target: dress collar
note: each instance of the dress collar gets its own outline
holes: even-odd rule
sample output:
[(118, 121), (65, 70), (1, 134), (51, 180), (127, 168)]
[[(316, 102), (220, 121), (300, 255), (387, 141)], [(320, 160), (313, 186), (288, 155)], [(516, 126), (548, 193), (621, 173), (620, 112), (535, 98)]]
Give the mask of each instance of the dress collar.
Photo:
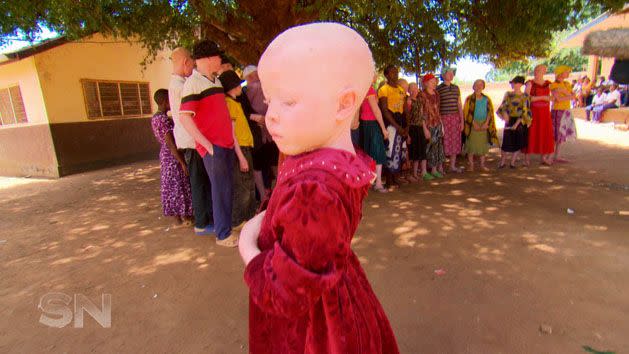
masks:
[(313, 151), (293, 156), (289, 156), (282, 165), (278, 174), (278, 183), (279, 183), (304, 170), (322, 170), (330, 173), (335, 176), (346, 185), (353, 188), (360, 188), (371, 184), (374, 178), (375, 163), (370, 157), (359, 149), (355, 155), (345, 151), (329, 148), (321, 148)]

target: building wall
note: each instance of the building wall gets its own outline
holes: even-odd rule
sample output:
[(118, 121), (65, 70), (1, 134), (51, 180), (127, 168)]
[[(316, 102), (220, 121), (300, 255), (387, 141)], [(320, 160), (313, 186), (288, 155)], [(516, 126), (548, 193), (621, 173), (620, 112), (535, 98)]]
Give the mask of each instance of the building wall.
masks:
[(0, 88), (5, 88), (19, 84), (28, 122), (14, 125), (0, 126), (0, 175), (17, 176), (58, 177), (57, 161), (50, 130), (48, 124), (47, 115), (34, 60), (32, 57), (18, 61), (6, 63), (0, 66)]
[[(136, 81), (149, 82), (151, 94), (159, 88), (168, 88), (171, 70), (168, 52), (162, 52), (155, 58), (154, 62), (143, 69), (141, 63), (146, 56), (146, 51), (137, 43), (131, 44), (121, 40), (94, 35), (83, 40), (65, 44), (35, 55), (35, 62), (39, 76), (50, 123), (90, 122), (87, 116), (80, 79), (94, 79), (120, 81)], [(156, 111), (156, 106), (152, 102), (152, 108)]]
[[(59, 165), (60, 176), (110, 165), (150, 158), (157, 158), (159, 147), (154, 138), (150, 125), (150, 115), (132, 118), (98, 119), (88, 119), (81, 83), (81, 79), (148, 82), (151, 96), (156, 89), (168, 87), (171, 72), (169, 54), (165, 52), (159, 54), (152, 63), (143, 68), (141, 62), (146, 58), (146, 51), (138, 44), (95, 35), (81, 41), (68, 43), (35, 55), (35, 60)], [(156, 110), (156, 105), (152, 102), (152, 111)]]
[(5, 88), (10, 86), (19, 85), (27, 116), (29, 123), (35, 124), (48, 122), (44, 101), (36, 68), (33, 56), (25, 59), (0, 65), (0, 88)]

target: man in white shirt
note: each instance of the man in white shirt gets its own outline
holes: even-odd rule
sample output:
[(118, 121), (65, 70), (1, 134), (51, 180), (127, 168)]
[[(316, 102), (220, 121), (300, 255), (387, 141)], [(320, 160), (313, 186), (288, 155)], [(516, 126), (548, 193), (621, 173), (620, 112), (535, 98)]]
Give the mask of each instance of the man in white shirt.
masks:
[(172, 117), (174, 122), (174, 129), (173, 133), (176, 145), (178, 149), (183, 150), (188, 169), (191, 187), (194, 217), (195, 221), (194, 226), (194, 230), (197, 235), (209, 235), (213, 233), (213, 220), (212, 201), (210, 191), (209, 177), (204, 166), (203, 160), (195, 148), (195, 141), (186, 130), (181, 123), (179, 115), (183, 88), (186, 78), (190, 76), (194, 68), (194, 62), (189, 51), (184, 48), (179, 47), (173, 51), (171, 57), (173, 69), (168, 91)]
[[(610, 92), (606, 94), (602, 104), (601, 104), (591, 109), (594, 113), (592, 120), (597, 123), (601, 121), (602, 119), (603, 112), (609, 109), (616, 108), (620, 107), (621, 103), (621, 96), (618, 87), (618, 83), (613, 83), (610, 88)], [(586, 110), (586, 114), (589, 118), (589, 111)], [(594, 99), (593, 102), (594, 105)]]
[(611, 108), (617, 108), (621, 106), (621, 95), (619, 90), (618, 89), (619, 85), (617, 83), (613, 83), (611, 86), (610, 91), (606, 96), (606, 103), (610, 105), (614, 105), (616, 107), (608, 107)]
[(590, 115), (592, 111), (596, 108), (605, 104), (606, 99), (606, 95), (604, 92), (604, 88), (601, 86), (599, 86), (595, 95), (593, 96), (591, 105), (585, 107), (586, 115), (586, 120), (590, 122)]

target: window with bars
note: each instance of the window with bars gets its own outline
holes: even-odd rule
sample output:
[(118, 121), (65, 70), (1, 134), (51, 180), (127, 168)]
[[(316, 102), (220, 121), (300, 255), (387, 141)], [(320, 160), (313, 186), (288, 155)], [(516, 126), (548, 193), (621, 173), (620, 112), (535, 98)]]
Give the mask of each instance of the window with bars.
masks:
[(108, 118), (114, 118), (137, 117), (151, 115), (150, 91), (148, 83), (140, 82), (135, 82), (91, 80), (81, 80), (84, 96), (87, 114), (89, 119)]
[(0, 125), (10, 125), (14, 124), (27, 123), (28, 121), (22, 97), (20, 88), (18, 85), (0, 89)]

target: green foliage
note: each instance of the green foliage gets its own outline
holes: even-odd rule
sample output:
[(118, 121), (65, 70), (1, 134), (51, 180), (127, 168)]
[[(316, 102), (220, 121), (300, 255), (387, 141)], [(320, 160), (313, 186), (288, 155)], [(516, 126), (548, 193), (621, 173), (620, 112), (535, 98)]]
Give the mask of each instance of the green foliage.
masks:
[(256, 62), (268, 43), (280, 32), (292, 26), (318, 20), (332, 20), (345, 23), (360, 32), (370, 44), (378, 65), (397, 64), (408, 73), (425, 72), (453, 62), (459, 57), (467, 55), (502, 65), (530, 57), (542, 57), (551, 52), (553, 34), (605, 10), (622, 8), (625, 0), (564, 0), (560, 1), (538, 0), (400, 0), (388, 1), (366, 0), (152, 0), (6, 0), (0, 2), (0, 46), (10, 38), (20, 37), (35, 40), (45, 27), (73, 40), (97, 32), (125, 39), (139, 39), (152, 55), (162, 48), (191, 43), (197, 38), (206, 37), (213, 39), (242, 64)]
[(586, 70), (586, 66), (588, 61), (587, 57), (580, 54), (580, 48), (572, 48), (568, 49), (561, 49), (547, 58), (526, 60), (522, 61), (514, 61), (500, 68), (492, 69), (487, 75), (487, 80), (492, 81), (507, 81), (517, 75), (532, 75), (533, 70), (536, 65), (541, 64), (547, 66), (549, 73), (553, 72), (556, 67), (560, 65), (566, 65), (571, 67), (575, 71), (582, 71)]

